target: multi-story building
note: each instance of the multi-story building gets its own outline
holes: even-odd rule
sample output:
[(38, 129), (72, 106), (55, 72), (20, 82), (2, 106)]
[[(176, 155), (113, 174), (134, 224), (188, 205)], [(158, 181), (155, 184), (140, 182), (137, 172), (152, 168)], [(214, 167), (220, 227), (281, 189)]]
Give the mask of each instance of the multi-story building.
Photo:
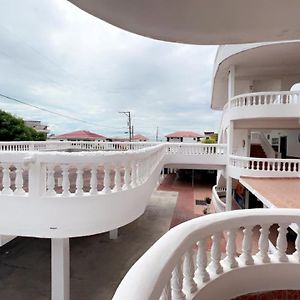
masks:
[[(186, 222), (172, 229), (150, 248), (130, 270), (117, 290), (114, 299), (118, 300), (163, 299), (233, 299), (247, 294), (280, 290), (299, 290), (300, 262), (300, 229), (299, 195), (300, 163), (297, 140), (300, 123), (300, 93), (289, 91), (293, 84), (299, 82), (300, 41), (267, 43), (262, 41), (299, 38), (298, 4), (275, 1), (258, 1), (243, 2), (229, 1), (218, 2), (218, 10), (214, 1), (175, 1), (170, 4), (157, 2), (135, 1), (133, 5), (119, 1), (90, 1), (72, 0), (76, 4), (99, 17), (121, 27), (137, 33), (165, 40), (199, 44), (261, 42), (256, 44), (249, 44), (221, 46), (216, 57), (213, 82), (212, 109), (223, 110), (217, 144), (129, 143), (126, 151), (72, 153), (52, 152), (56, 146), (59, 150), (61, 144), (36, 143), (36, 148), (32, 148), (28, 143), (1, 143), (2, 188), (0, 198), (0, 233), (3, 238), (7, 236), (31, 236), (51, 239), (52, 255), (52, 300), (69, 300), (69, 238), (94, 234), (109, 231), (114, 238), (118, 228), (135, 220), (144, 212), (148, 198), (156, 186), (161, 170), (165, 166), (197, 169), (213, 169), (218, 171), (217, 181), (212, 191), (213, 204), (217, 213)], [(274, 150), (272, 132), (284, 133), (292, 139), (290, 145), (279, 139), (277, 144), (281, 146)], [(232, 210), (232, 204), (235, 200), (245, 208), (250, 208), (253, 197), (266, 208)], [(70, 189), (70, 178), (68, 174), (76, 169), (75, 189)], [(110, 143), (103, 143), (101, 150), (117, 148)], [(276, 299), (288, 299), (287, 293), (276, 294)], [(89, 191), (83, 190), (83, 181), (89, 182)], [(60, 181), (54, 180), (57, 173), (62, 177)], [(25, 189), (26, 173), (29, 179)], [(97, 176), (101, 170), (103, 177)]]
[(25, 120), (25, 125), (34, 129), (38, 132), (44, 133), (47, 137), (47, 135), (49, 132), (48, 125), (42, 124), (42, 122), (41, 121), (29, 120)]
[(165, 136), (167, 140), (167, 142), (179, 142), (194, 143), (198, 142), (203, 138), (206, 136), (204, 134), (200, 134), (192, 131), (176, 131)]

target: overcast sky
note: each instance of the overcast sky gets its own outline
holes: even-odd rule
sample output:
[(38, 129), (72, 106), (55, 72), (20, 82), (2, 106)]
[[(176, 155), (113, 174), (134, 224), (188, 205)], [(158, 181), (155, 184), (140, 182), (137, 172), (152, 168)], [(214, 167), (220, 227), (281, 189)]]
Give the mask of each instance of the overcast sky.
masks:
[(42, 120), (50, 126), (51, 133), (60, 133), (82, 129), (88, 130), (109, 136), (124, 136), (126, 117), (117, 113), (120, 111), (131, 111), (133, 116), (133, 124), (136, 133), (141, 133), (154, 138), (157, 125), (161, 136), (176, 130), (191, 130), (195, 131), (218, 130), (220, 114), (210, 109), (210, 100), (213, 63), (217, 47), (213, 46), (199, 46), (168, 43), (141, 37), (117, 28), (85, 13), (65, 0), (25, 0), (0, 0), (0, 93), (25, 101), (32, 104), (87, 121), (93, 124), (88, 124), (60, 117), (0, 98), (0, 108), (26, 119)]

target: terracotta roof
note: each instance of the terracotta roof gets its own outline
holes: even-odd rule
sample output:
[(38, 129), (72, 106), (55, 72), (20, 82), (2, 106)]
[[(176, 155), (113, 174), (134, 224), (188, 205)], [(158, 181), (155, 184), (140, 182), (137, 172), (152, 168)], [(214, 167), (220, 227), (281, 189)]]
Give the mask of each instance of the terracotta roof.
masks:
[(90, 132), (91, 131), (82, 130), (80, 131), (76, 131), (59, 135), (58, 135), (53, 138), (58, 139), (84, 139), (88, 140), (103, 139), (107, 138), (105, 136)]
[(204, 137), (204, 135), (202, 134), (197, 133), (190, 131), (176, 131), (176, 132), (166, 135), (165, 137), (173, 138), (188, 137), (196, 138), (199, 137)]
[(136, 134), (132, 136), (134, 137), (131, 139), (136, 140), (148, 140), (148, 138), (140, 134)]

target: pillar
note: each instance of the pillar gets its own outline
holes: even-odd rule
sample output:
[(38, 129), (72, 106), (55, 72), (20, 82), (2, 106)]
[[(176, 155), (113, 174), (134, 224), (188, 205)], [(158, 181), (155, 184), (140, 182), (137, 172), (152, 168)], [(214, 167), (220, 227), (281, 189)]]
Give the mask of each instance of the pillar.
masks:
[(114, 240), (118, 238), (118, 228), (114, 229), (110, 231), (109, 232), (109, 239)]
[(51, 300), (70, 300), (70, 255), (69, 238), (52, 238), (51, 241)]
[(249, 209), (249, 190), (246, 189), (245, 192), (245, 209)]
[(233, 65), (231, 66), (230, 66), (228, 74), (228, 100), (229, 100), (235, 96), (235, 66)]
[(226, 211), (231, 211), (232, 209), (232, 178), (229, 176), (227, 176), (226, 187)]

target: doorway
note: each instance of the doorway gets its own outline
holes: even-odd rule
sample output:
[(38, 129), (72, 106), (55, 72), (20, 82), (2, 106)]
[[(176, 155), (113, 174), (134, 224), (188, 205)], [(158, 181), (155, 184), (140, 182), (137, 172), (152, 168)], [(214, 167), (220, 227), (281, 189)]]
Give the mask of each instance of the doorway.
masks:
[(280, 146), (281, 158), (287, 158), (287, 136), (282, 136), (284, 137), (280, 137)]

